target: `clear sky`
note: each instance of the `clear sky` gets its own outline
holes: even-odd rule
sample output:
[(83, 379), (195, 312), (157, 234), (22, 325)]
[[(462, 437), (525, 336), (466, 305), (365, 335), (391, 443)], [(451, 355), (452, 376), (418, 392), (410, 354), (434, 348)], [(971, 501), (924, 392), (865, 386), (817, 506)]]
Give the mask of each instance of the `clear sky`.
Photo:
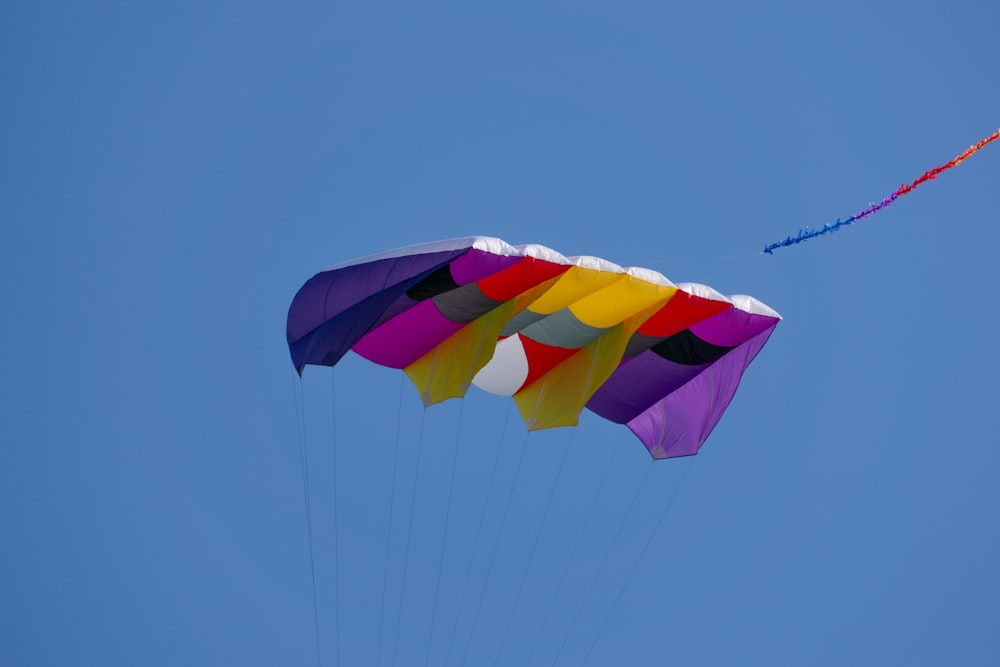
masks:
[[(578, 665), (890, 665), (1000, 665), (999, 437), (996, 425), (999, 146), (995, 144), (877, 215), (831, 236), (762, 256), (763, 244), (845, 217), (1000, 127), (997, 2), (509, 2), (434, 2), (7, 2), (0, 9), (0, 306), (0, 665), (445, 665)], [(725, 294), (751, 293), (784, 316), (700, 456), (654, 464), (626, 430), (585, 413), (580, 427), (526, 435), (502, 399), (477, 392), (426, 411), (398, 374), (349, 356), (337, 370), (309, 369), (300, 385), (283, 340), (287, 306), (301, 283), (330, 264), (397, 246), (477, 233), (657, 269), (676, 282), (706, 282)], [(317, 585), (311, 583), (296, 406), (304, 400)], [(322, 657), (317, 660), (313, 591)]]

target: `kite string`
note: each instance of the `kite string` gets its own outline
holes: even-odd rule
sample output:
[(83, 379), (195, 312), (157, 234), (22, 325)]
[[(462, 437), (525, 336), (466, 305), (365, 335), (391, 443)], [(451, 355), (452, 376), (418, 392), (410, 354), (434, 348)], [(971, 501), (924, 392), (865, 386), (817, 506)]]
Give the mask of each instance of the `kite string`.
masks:
[(332, 433), (333, 487), (333, 501), (334, 572), (335, 590), (335, 664), (339, 666), (341, 653), (340, 630), (341, 617), (340, 612), (339, 546), (340, 539), (338, 531), (339, 501), (338, 503), (339, 487), (337, 465), (337, 445), (336, 428), (337, 424), (336, 415), (336, 367), (331, 367)]
[(571, 565), (574, 561), (585, 534), (593, 517), (595, 508), (603, 490), (618, 452), (623, 449), (620, 445), (624, 436), (624, 429), (620, 434), (614, 446), (610, 459), (605, 465), (602, 477), (593, 496), (585, 519), (578, 533), (564, 565), (558, 584), (551, 596), (544, 615), (524, 663), (526, 665), (530, 664), (533, 656), (550, 618), (556, 602), (566, 582)]
[(900, 197), (912, 191), (925, 182), (936, 178), (939, 174), (960, 164), (973, 154), (1000, 137), (1000, 128), (991, 135), (979, 141), (948, 162), (927, 171), (910, 184), (903, 184), (894, 192), (877, 203), (873, 202), (855, 214), (843, 220), (839, 218), (832, 224), (825, 224), (821, 229), (811, 229), (807, 227), (799, 230), (796, 236), (789, 236), (780, 241), (765, 245), (763, 254), (772, 254), (775, 249), (795, 245), (809, 239), (838, 231), (842, 226), (850, 225), (875, 213), (890, 205)]
[(554, 494), (559, 482), (576, 429), (571, 429), (560, 460), (555, 479), (550, 489), (540, 522), (537, 526), (527, 561), (521, 574), (512, 605), (505, 624), (493, 663), (493, 667), (497, 666), (515, 612), (520, 598), (527, 575), (535, 556), (537, 546), (548, 516)]
[(689, 471), (693, 465), (693, 456), (692, 461), (688, 463), (675, 488), (648, 537), (638, 557), (634, 563), (601, 624), (580, 664), (583, 667), (587, 663), (594, 648), (598, 642), (607, 624), (644, 557), (655, 536), (659, 531), (660, 527), (680, 489)]
[(383, 582), (381, 599), (377, 655), (375, 667), (380, 667), (381, 654), (383, 637), (385, 605), (387, 586), (393, 517), (396, 491), (396, 484), (399, 446), (403, 405), (403, 394), (405, 378), (405, 374), (400, 373), (400, 380), (396, 435), (393, 451), (390, 498), (389, 499), (389, 514), (386, 535), (385, 558), (383, 572)]
[(466, 569), (458, 607), (448, 643), (448, 652), (443, 664), (448, 665), (458, 624), (464, 604), (473, 562), (481, 536), (486, 511), (496, 476), (496, 472), (500, 454), (503, 449), (503, 443), (509, 420), (513, 401), (508, 401), (506, 414), (497, 447), (489, 480), (480, 513), (479, 519), (476, 523), (476, 530), (468, 563)]
[(459, 446), (461, 441), (461, 432), (465, 401), (459, 401), (459, 414), (452, 460), (444, 529), (438, 561), (438, 570), (436, 578), (435, 590), (430, 618), (430, 628), (424, 662), (425, 666), (429, 664), (429, 659), (434, 633), (436, 615), (438, 604), (445, 552), (449, 530), (452, 502), (454, 494), (455, 478)]
[(510, 489), (508, 493), (499, 528), (487, 568), (483, 585), (478, 600), (472, 623), (460, 664), (466, 665), (468, 655), (481, 612), (483, 600), (489, 584), (498, 549), (506, 523), (511, 503), (520, 474), (524, 457), (531, 431), (528, 431), (525, 436)]
[(317, 665), (321, 667), (322, 661), (318, 615), (313, 529), (312, 518), (311, 495), (308, 472), (308, 459), (305, 420), (305, 406), (304, 393), (302, 389), (301, 376), (299, 376), (298, 388), (293, 377), (293, 399), (295, 406), (299, 453), (300, 457), (300, 471), (302, 480), (305, 505), (307, 541), (308, 543), (310, 572), (312, 587), (312, 598), (314, 617), (315, 640), (317, 660)]
[(611, 554), (621, 535), (623, 529), (631, 515), (638, 499), (648, 479), (655, 460), (650, 458), (641, 482), (636, 488), (628, 507), (616, 531), (603, 556), (600, 564), (592, 579), (587, 591), (575, 614), (570, 626), (561, 643), (552, 664), (557, 664), (575, 628), (584, 609), (589, 601), (602, 574)]
[(417, 458), (414, 475), (414, 481), (410, 501), (408, 525), (404, 549), (404, 557), (402, 577), (394, 636), (392, 664), (395, 665), (398, 653), (398, 642), (400, 625), (407, 577), (409, 552), (413, 525), (413, 516), (418, 484), (424, 437), (424, 426), (426, 409), (421, 412), (417, 451)]

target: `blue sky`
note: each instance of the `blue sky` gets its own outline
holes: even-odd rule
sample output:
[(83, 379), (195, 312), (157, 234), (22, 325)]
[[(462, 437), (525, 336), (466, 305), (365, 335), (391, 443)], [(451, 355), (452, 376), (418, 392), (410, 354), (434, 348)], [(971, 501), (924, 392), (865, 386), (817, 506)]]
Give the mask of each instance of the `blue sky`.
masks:
[[(0, 453), (0, 663), (7, 665), (316, 665), (317, 659), (296, 406), (305, 397), (321, 664), (426, 664), (515, 665), (643, 665), (994, 665), (1000, 663), (1000, 538), (995, 385), (1000, 359), (994, 340), (999, 150), (994, 145), (865, 222), (765, 258), (762, 245), (850, 214), (994, 131), (1000, 123), (996, 2), (960, 3), (529, 3), (7, 3), (0, 11), (0, 199), (3, 325)], [(551, 246), (566, 255), (591, 254), (761, 299), (785, 316), (699, 457), (654, 464), (631, 436), (587, 413), (578, 429), (526, 434), (503, 400), (477, 392), (425, 412), (398, 374), (349, 357), (335, 372), (311, 368), (299, 384), (284, 343), (284, 317), (298, 285), (329, 264), (393, 247), (474, 233)]]

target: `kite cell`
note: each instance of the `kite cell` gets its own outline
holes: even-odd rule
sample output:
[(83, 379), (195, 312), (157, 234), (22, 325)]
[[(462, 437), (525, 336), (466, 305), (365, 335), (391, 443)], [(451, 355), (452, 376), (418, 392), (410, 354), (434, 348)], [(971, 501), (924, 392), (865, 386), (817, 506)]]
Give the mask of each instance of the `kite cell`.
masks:
[(493, 394), (512, 396), (529, 430), (576, 425), (584, 407), (609, 420), (629, 426), (655, 459), (695, 454), (715, 427), (733, 397), (744, 371), (763, 347), (781, 316), (749, 295), (725, 297), (704, 284), (675, 284), (653, 270), (622, 267), (597, 257), (567, 257), (540, 245), (512, 246), (497, 238), (471, 237), (406, 247), (338, 265), (314, 275), (295, 295), (288, 314), (287, 337), (294, 366), (300, 374), (307, 365), (334, 366), (350, 350), (375, 363), (404, 370), (417, 389), (425, 406), (465, 395), (471, 384)]

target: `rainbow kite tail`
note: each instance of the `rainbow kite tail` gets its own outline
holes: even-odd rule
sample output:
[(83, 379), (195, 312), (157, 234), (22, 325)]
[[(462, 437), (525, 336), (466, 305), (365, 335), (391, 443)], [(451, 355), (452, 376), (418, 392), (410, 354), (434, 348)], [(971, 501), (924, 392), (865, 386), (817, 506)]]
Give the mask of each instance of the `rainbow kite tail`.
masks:
[(826, 235), (839, 230), (842, 226), (852, 224), (877, 212), (890, 205), (900, 197), (910, 192), (923, 183), (936, 178), (939, 174), (960, 164), (973, 154), (1000, 137), (1000, 128), (997, 131), (973, 145), (951, 160), (926, 172), (909, 184), (902, 184), (895, 192), (876, 203), (871, 203), (860, 211), (844, 220), (838, 218), (834, 224), (826, 224), (820, 229), (803, 228), (799, 230), (797, 236), (789, 236), (780, 241), (765, 245), (763, 253), (772, 254), (775, 249), (795, 245), (811, 238)]

